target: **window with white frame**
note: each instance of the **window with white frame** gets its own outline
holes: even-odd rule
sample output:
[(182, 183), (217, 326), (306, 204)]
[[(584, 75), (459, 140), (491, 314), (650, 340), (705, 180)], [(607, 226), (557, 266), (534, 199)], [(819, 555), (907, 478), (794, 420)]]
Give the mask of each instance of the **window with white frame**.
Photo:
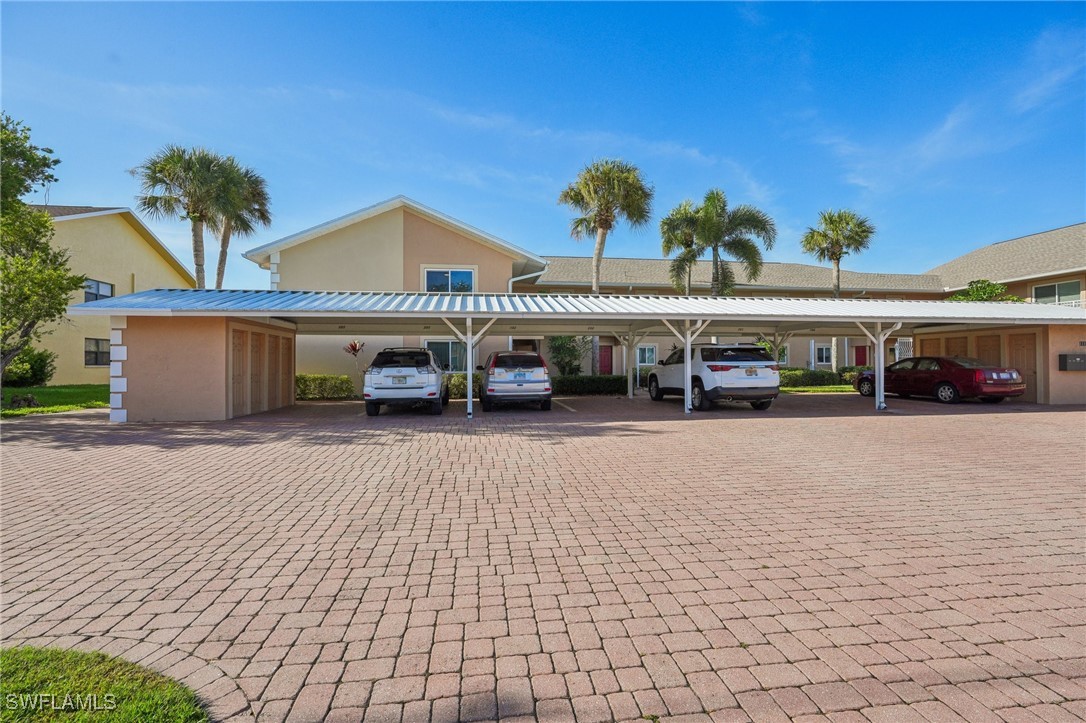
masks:
[(788, 344), (782, 344), (778, 350), (778, 362), (780, 366), (788, 366), (789, 362), (789, 348)]
[(1080, 302), (1081, 294), (1081, 285), (1079, 281), (1070, 281), (1033, 287), (1033, 303), (1052, 304), (1070, 304)]
[(816, 354), (815, 363), (821, 365), (827, 365), (831, 364), (832, 354), (831, 345), (827, 344), (818, 344), (816, 347)]
[(110, 298), (114, 296), (114, 285), (112, 284), (88, 278), (85, 282), (84, 287), (85, 291), (84, 298), (84, 302), (90, 302), (106, 298)]
[(425, 288), (427, 292), (457, 292), (470, 293), (474, 291), (474, 271), (470, 269), (425, 269)]
[(448, 365), (448, 371), (455, 372), (465, 372), (467, 359), (466, 354), (466, 345), (462, 342), (451, 340), (426, 340), (423, 345), (433, 353), (443, 369)]
[(637, 348), (637, 362), (638, 366), (651, 366), (656, 364), (657, 346), (654, 344), (640, 345)]

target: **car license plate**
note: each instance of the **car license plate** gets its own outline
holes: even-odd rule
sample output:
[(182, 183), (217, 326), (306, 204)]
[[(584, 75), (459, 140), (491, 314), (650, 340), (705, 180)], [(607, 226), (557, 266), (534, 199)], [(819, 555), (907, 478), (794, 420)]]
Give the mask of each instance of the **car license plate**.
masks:
[(757, 376), (758, 372), (756, 368), (751, 367), (746, 369), (746, 375), (749, 376)]
[(527, 372), (515, 372), (513, 375), (514, 380), (523, 380), (527, 379)]
[(392, 384), (407, 384), (407, 376), (399, 376), (397, 377), (392, 377)]

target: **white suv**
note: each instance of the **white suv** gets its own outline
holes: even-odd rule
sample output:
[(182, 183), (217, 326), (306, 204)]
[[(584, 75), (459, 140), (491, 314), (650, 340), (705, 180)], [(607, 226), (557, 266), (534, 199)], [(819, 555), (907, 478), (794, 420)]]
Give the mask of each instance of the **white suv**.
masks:
[(449, 392), (447, 379), (441, 364), (430, 350), (423, 348), (402, 347), (398, 348), (387, 348), (378, 353), (366, 371), (363, 391), (367, 416), (378, 416), (381, 405), (390, 404), (412, 405), (421, 402), (428, 402), (430, 414), (441, 415), (443, 406), (449, 403)]
[[(691, 390), (692, 409), (707, 410), (713, 401), (748, 401), (755, 410), (767, 410), (779, 393), (779, 367), (760, 345), (735, 343), (731, 344), (695, 344), (691, 350), (692, 367)], [(648, 386), (651, 399), (661, 401), (665, 394), (684, 395), (686, 374), (683, 348), (675, 349), (663, 362), (652, 367), (649, 374)]]

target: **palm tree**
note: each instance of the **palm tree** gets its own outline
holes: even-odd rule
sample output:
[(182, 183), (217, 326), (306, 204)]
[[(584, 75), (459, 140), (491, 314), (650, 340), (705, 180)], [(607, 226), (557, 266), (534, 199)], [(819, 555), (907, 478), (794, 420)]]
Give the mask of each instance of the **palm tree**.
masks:
[[(599, 294), (601, 264), (607, 237), (618, 220), (625, 219), (634, 228), (643, 226), (649, 222), (654, 191), (651, 185), (646, 184), (639, 169), (633, 165), (616, 159), (604, 159), (592, 163), (579, 173), (576, 180), (560, 193), (558, 202), (569, 206), (582, 214), (571, 221), (571, 236), (578, 240), (594, 234), (596, 239), (592, 269), (592, 294)], [(592, 372), (597, 375), (599, 370), (599, 338), (593, 336)]]
[(725, 193), (719, 189), (711, 189), (706, 195), (698, 213), (699, 219), (697, 234), (699, 254), (707, 250), (712, 251), (712, 279), (711, 292), (714, 297), (731, 294), (736, 282), (733, 269), (724, 257), (729, 256), (735, 258), (744, 266), (748, 279), (753, 281), (759, 277), (763, 262), (757, 239), (767, 250), (771, 249), (776, 239), (776, 227), (773, 219), (764, 212), (751, 205), (740, 205), (729, 209)]
[[(840, 263), (842, 258), (851, 253), (858, 253), (868, 248), (871, 239), (877, 231), (868, 218), (861, 216), (850, 210), (826, 210), (819, 213), (819, 228), (809, 228), (800, 241), (804, 252), (812, 255), (819, 261), (832, 261), (832, 275), (833, 297), (837, 299), (840, 295)], [(832, 338), (831, 343), (831, 368), (837, 370), (837, 338)]]
[(222, 200), (222, 186), (220, 182), (225, 159), (211, 151), (203, 148), (188, 149), (174, 145), (167, 145), (130, 172), (140, 180), (141, 192), (137, 199), (138, 208), (154, 218), (174, 218), (187, 219), (190, 223), (197, 288), (205, 289), (204, 252), (204, 230), (209, 223), (213, 225), (219, 213)]
[(232, 235), (243, 237), (252, 235), (258, 226), (268, 227), (272, 221), (269, 206), (269, 196), (265, 179), (253, 170), (239, 165), (233, 157), (228, 157), (223, 164), (220, 180), (221, 187), (219, 197), (220, 201), (216, 216), (211, 222), (220, 237), (220, 247), (217, 268), (215, 289), (222, 289), (228, 256), (228, 250)]
[(699, 255), (696, 237), (700, 209), (689, 200), (684, 200), (667, 215), (660, 223), (660, 229), (662, 240), (662, 251), (665, 256), (676, 254), (669, 268), (672, 283), (677, 292), (690, 296), (691, 290), (692, 272)]

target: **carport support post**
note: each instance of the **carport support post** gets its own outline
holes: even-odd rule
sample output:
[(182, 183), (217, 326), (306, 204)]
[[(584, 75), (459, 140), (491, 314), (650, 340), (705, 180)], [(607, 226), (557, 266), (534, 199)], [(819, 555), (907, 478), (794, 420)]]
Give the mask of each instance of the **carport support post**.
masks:
[(875, 346), (875, 407), (877, 411), (884, 411), (887, 407), (885, 401), (885, 344), (889, 337), (900, 329), (902, 325), (899, 321), (884, 332), (882, 328), (882, 322), (876, 322), (874, 336), (859, 322), (855, 323)]
[(466, 348), (466, 389), (467, 419), (473, 419), (473, 386), (475, 366), (474, 361), (474, 344), (472, 318), (468, 317), (466, 320), (466, 331), (464, 340)]

